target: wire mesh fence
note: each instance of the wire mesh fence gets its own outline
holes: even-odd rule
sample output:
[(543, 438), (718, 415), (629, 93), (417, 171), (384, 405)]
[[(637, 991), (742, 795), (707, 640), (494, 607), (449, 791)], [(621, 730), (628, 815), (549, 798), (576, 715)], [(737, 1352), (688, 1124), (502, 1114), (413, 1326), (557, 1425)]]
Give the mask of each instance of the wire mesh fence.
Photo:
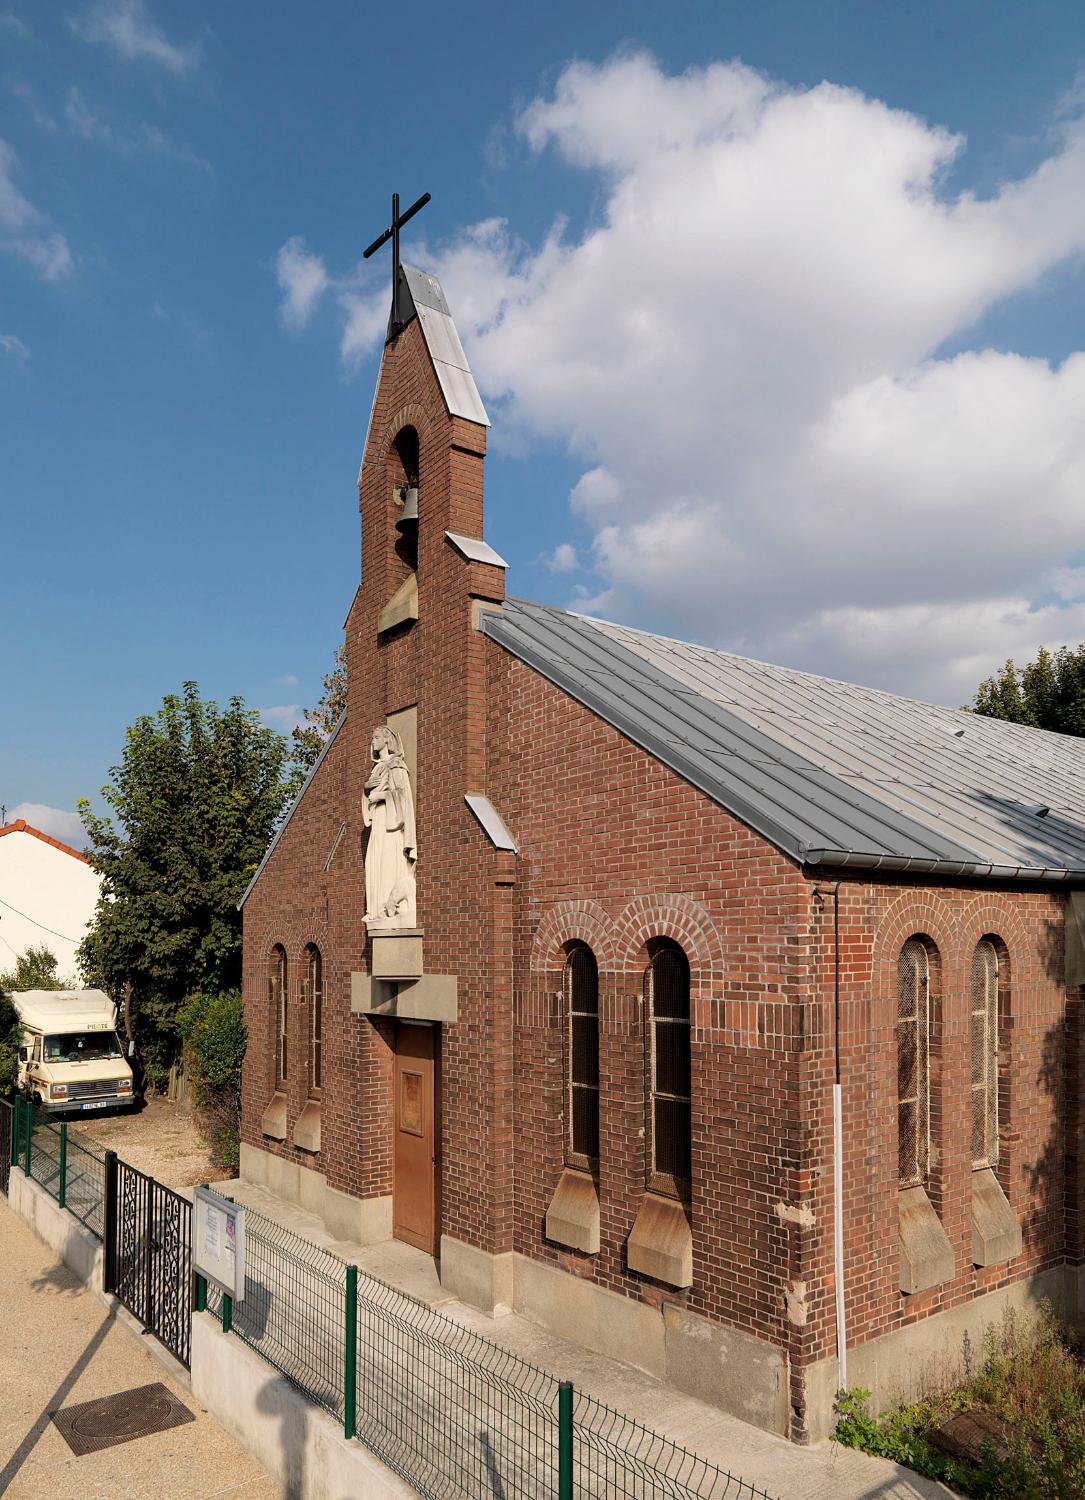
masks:
[(13, 1102), (0, 1098), (0, 1193), (7, 1195), (10, 1171), (15, 1149), (14, 1126), (15, 1107)]
[[(560, 1488), (560, 1379), (397, 1289), (362, 1272), (354, 1273), (332, 1254), (250, 1209), (246, 1210), (246, 1297), (230, 1306), (230, 1328), (313, 1401), (342, 1421), (378, 1458), (429, 1500), (562, 1500), (570, 1493), (580, 1497), (634, 1497), (638, 1500), (771, 1500), (765, 1493), (584, 1393), (576, 1393), (564, 1442), (571, 1447), (573, 1490)], [(348, 1296), (355, 1287), (355, 1360), (348, 1373)], [(223, 1295), (208, 1287), (208, 1310), (223, 1314)], [(345, 1409), (348, 1382), (355, 1388), (353, 1422)]]
[(29, 1175), (51, 1196), (100, 1239), (104, 1238), (105, 1153), (91, 1138), (75, 1128), (33, 1110), (28, 1101), (17, 1101), (13, 1120), (14, 1132), (13, 1159), (24, 1167), (29, 1157)]

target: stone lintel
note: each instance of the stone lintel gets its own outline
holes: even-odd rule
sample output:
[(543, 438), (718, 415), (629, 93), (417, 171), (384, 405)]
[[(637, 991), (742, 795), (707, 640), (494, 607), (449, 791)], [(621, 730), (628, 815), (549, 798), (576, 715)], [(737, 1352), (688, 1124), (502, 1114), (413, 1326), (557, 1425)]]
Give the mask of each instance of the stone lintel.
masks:
[(600, 1248), (600, 1208), (595, 1182), (589, 1173), (565, 1167), (546, 1214), (545, 1234), (549, 1240), (589, 1254), (596, 1254)]
[(1022, 1252), (1022, 1231), (1014, 1213), (993, 1170), (986, 1168), (972, 1172), (972, 1257), (974, 1265), (981, 1267), (1006, 1262)]
[(351, 975), (351, 1009), (352, 1013), (453, 1024), (458, 1020), (458, 982), (456, 975), (425, 975), (414, 981), (405, 982), (378, 979), (367, 973), (354, 971)]
[(379, 929), (370, 929), (371, 949), (371, 974), (374, 979), (403, 980), (419, 978), (423, 972), (423, 930), (419, 928)]
[(275, 1092), (261, 1117), (261, 1131), (264, 1136), (281, 1141), (286, 1139), (287, 1131), (287, 1098), (284, 1092)]
[(292, 1134), (292, 1141), (294, 1146), (312, 1153), (318, 1153), (321, 1148), (321, 1122), (322, 1114), (320, 1100), (309, 1099), (295, 1124)]
[(627, 1243), (627, 1262), (630, 1269), (678, 1288), (686, 1288), (692, 1285), (692, 1234), (687, 1211), (679, 1201), (648, 1192), (645, 1196)]
[(911, 1294), (932, 1288), (952, 1279), (955, 1270), (953, 1250), (939, 1218), (922, 1186), (916, 1186), (899, 1192), (899, 1230), (900, 1286), (902, 1292)]

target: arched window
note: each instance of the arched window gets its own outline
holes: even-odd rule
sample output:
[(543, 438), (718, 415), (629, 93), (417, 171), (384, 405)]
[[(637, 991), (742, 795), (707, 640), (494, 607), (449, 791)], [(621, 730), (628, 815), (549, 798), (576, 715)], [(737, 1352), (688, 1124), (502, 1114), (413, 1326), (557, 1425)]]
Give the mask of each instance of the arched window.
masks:
[(276, 1047), (275, 1056), (276, 1060), (275, 1071), (277, 1088), (285, 1085), (287, 1078), (288, 1053), (287, 964), (286, 952), (282, 945), (276, 945), (272, 951), (268, 984), (271, 1025)]
[(691, 1176), (691, 1051), (690, 968), (683, 950), (669, 942), (661, 942), (652, 954), (647, 976), (649, 1108), (648, 1116), (650, 1187), (682, 1197), (688, 1196)]
[(974, 1168), (994, 1167), (998, 1159), (999, 1107), (999, 992), (1006, 988), (1004, 981), (1006, 966), (998, 939), (987, 936), (976, 947), (972, 961), (971, 1048), (972, 1156)]
[(309, 1094), (314, 1097), (320, 1095), (322, 1084), (322, 1044), (323, 974), (322, 958), (318, 948), (311, 944), (307, 950), (307, 971), (306, 982), (309, 1040), (308, 1081)]
[(897, 1061), (899, 1183), (902, 1188), (920, 1185), (927, 1181), (929, 1166), (930, 1123), (929, 1053), (930, 1045), (930, 952), (924, 939), (913, 937), (904, 944), (898, 962), (898, 1003), (896, 1029)]
[(599, 1153), (599, 1017), (597, 964), (592, 950), (578, 942), (569, 951), (564, 972), (564, 984), (567, 1022), (566, 1045), (567, 1110), (568, 1126), (566, 1147), (570, 1165), (590, 1168), (597, 1165)]

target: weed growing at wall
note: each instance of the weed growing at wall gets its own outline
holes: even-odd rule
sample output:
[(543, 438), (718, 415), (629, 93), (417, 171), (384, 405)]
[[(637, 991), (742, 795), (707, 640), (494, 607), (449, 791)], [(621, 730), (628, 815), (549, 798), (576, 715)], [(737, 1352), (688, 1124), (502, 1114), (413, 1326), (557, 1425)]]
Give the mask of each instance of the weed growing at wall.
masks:
[[(1048, 1309), (1038, 1323), (1024, 1332), (1010, 1313), (999, 1329), (989, 1329), (977, 1360), (966, 1339), (962, 1352), (960, 1379), (949, 1389), (908, 1405), (894, 1405), (875, 1417), (868, 1409), (870, 1392), (856, 1388), (837, 1395), (835, 1441), (902, 1464), (975, 1500), (1062, 1500), (1085, 1493), (1085, 1363), (1071, 1338), (1060, 1329)], [(931, 1438), (955, 1413), (977, 1411), (990, 1412), (1005, 1424), (1003, 1441), (982, 1443), (972, 1462), (943, 1453)]]

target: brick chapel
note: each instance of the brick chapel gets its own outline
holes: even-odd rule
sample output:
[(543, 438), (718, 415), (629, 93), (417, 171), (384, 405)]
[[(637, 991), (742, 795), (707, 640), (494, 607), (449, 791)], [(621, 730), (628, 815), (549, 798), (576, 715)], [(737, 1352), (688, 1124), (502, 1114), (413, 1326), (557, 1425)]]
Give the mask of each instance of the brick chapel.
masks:
[(336, 1238), (370, 1244), (393, 1236), (434, 1255), (450, 1292), (495, 1314), (511, 1309), (799, 1442), (825, 1435), (840, 1378), (886, 1397), (903, 1391), (927, 1358), (1046, 1298), (1071, 1321), (1085, 1314), (1082, 982), (1085, 978), (1085, 742), (934, 707), (505, 596), (505, 563), (484, 540), (483, 485), (488, 419), (438, 280), (401, 266), (359, 476), (363, 579), (347, 614), (348, 706), (243, 897), (246, 1020), (241, 1175), (321, 1215)]

